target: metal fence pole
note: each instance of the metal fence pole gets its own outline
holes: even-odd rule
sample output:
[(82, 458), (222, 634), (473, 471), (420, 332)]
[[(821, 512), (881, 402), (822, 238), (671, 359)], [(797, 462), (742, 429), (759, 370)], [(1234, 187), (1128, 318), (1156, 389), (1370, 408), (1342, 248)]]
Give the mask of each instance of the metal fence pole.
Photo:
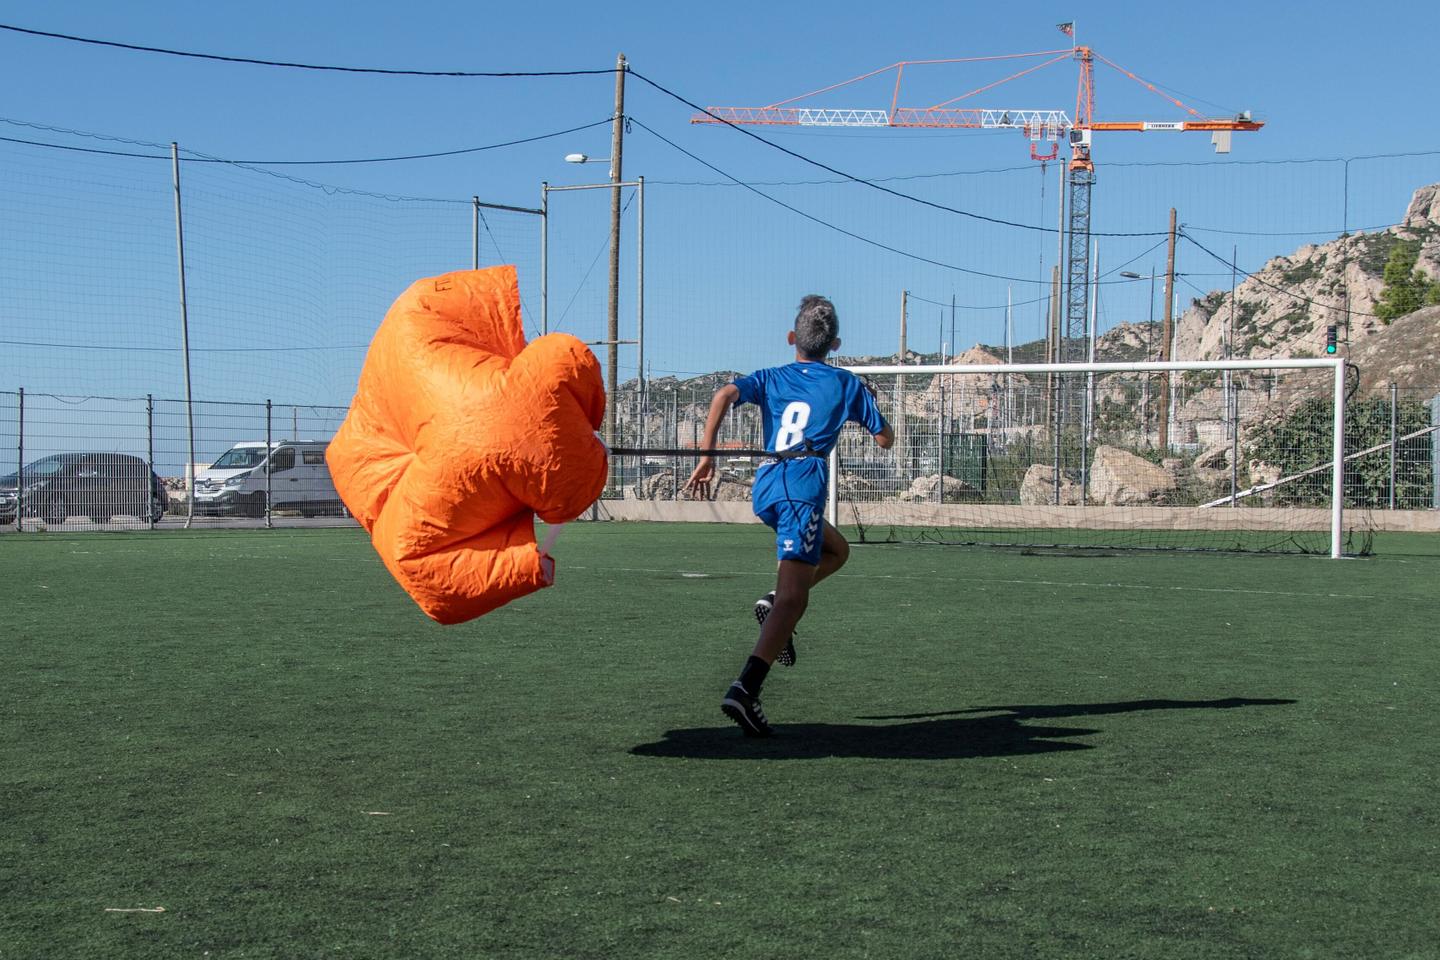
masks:
[[(639, 389), (639, 447), (647, 445), (647, 411), (648, 389), (645, 367), (645, 335), (644, 312), (645, 290), (644, 265), (645, 241), (645, 183), (643, 175), (636, 178), (637, 184), (637, 324), (637, 369)], [(643, 457), (640, 463), (640, 474), (643, 479)]]
[(25, 392), (23, 386), (18, 389), (18, 443), (16, 525), (17, 532), (23, 532), (23, 525), (25, 493), (25, 477), (24, 473), (25, 461), (24, 450)]
[(272, 401), (268, 398), (265, 405), (266, 409), (266, 448), (264, 461), (266, 472), (265, 507), (265, 528), (272, 528), (272, 495), (271, 478), (273, 474), (271, 460), (271, 455), (273, 451), (272, 430)]
[[(1433, 432), (1431, 436), (1432, 476), (1432, 507), (1440, 510), (1440, 432)], [(1440, 394), (1430, 400), (1430, 424), (1432, 428), (1440, 428)]]
[[(151, 476), (147, 478), (147, 486), (155, 481), (152, 478), (156, 476), (154, 452), (153, 411), (153, 395), (147, 394), (147, 461)], [(150, 529), (154, 529), (158, 521), (153, 508), (154, 495), (152, 491), (151, 502), (149, 511)]]
[(478, 270), (480, 261), (479, 254), (480, 219), (480, 202), (478, 196), (472, 196), (472, 269)]
[(1396, 510), (1396, 442), (1398, 422), (1398, 386), (1393, 381), (1390, 386), (1390, 431), (1389, 454), (1389, 510)]
[(1344, 446), (1346, 379), (1346, 369), (1345, 360), (1336, 360), (1334, 378), (1332, 437), (1333, 452), (1331, 524), (1331, 557), (1338, 560), (1342, 555), (1344, 483), (1345, 476), (1344, 455)]
[[(1228, 399), (1228, 418), (1231, 443), (1230, 462), (1231, 508), (1238, 507), (1238, 462), (1239, 448), (1238, 389), (1233, 378), (1229, 385), (1230, 395)], [(1226, 370), (1227, 376), (1231, 372)]]
[(177, 142), (171, 142), (172, 174), (177, 243), (177, 256), (179, 279), (179, 301), (181, 318), (183, 359), (186, 397), (188, 448), (188, 461), (184, 472), (188, 479), (186, 528), (190, 527), (194, 519), (195, 479), (193, 471), (196, 460), (193, 403), (188, 326), (188, 307), (186, 289), (186, 269), (185, 265), (180, 172)]
[(540, 259), (541, 334), (548, 334), (548, 195), (549, 189), (548, 182), (542, 180), (542, 194), (540, 223), (541, 229)]

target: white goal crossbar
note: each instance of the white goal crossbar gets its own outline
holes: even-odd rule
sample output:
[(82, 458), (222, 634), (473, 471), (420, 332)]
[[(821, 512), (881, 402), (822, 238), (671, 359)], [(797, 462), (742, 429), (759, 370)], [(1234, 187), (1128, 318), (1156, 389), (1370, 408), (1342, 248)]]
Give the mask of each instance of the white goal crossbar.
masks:
[[(858, 365), (843, 368), (857, 375), (956, 375), (1162, 373), (1326, 369), (1332, 371), (1333, 389), (1331, 527), (1331, 558), (1342, 558), (1345, 454), (1344, 449), (1344, 411), (1346, 388), (1346, 361), (1342, 358), (1276, 358), (1266, 359), (1197, 361), (994, 364)], [(837, 451), (832, 449), (829, 464), (829, 491), (827, 515), (832, 525), (838, 524), (839, 501), (837, 483), (838, 474)]]

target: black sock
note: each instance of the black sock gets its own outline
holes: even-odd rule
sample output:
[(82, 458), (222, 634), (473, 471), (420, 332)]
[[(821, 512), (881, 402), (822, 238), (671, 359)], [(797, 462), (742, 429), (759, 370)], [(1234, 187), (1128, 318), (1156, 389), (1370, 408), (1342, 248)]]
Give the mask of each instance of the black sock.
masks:
[(748, 659), (739, 677), (738, 681), (748, 694), (753, 697), (758, 697), (764, 681), (770, 669), (770, 665), (758, 657), (751, 655)]

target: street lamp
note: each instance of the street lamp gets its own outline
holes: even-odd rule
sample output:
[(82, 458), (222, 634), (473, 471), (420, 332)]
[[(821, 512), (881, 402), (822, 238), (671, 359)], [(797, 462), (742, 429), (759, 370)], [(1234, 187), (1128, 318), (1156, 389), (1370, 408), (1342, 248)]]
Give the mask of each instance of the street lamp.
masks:
[[(644, 404), (646, 392), (644, 349), (644, 209), (644, 177), (636, 177), (633, 182), (618, 179), (618, 165), (609, 158), (594, 158), (582, 153), (569, 153), (564, 158), (567, 163), (611, 163), (611, 177), (607, 182), (554, 187), (542, 182), (542, 210), (548, 214), (548, 194), (555, 192), (603, 189), (612, 192), (610, 295), (608, 299), (608, 327), (605, 339), (588, 343), (592, 346), (606, 346), (606, 396), (605, 439), (613, 447), (617, 442), (615, 418), (618, 395), (618, 346), (637, 345), (637, 364), (640, 389), (640, 429), (642, 438), (645, 432)], [(618, 246), (620, 235), (620, 188), (635, 187), (638, 203), (636, 225), (637, 336), (635, 340), (620, 339), (618, 321)], [(542, 220), (542, 308), (542, 332), (548, 333), (548, 216)]]
[(605, 442), (613, 447), (616, 443), (615, 404), (618, 381), (618, 368), (617, 347), (619, 343), (618, 324), (618, 282), (620, 227), (620, 196), (621, 176), (617, 137), (612, 158), (593, 158), (583, 153), (569, 153), (564, 158), (566, 162), (576, 164), (599, 162), (610, 163), (611, 211), (610, 263), (609, 280), (606, 380), (607, 384), (607, 401), (604, 428)]

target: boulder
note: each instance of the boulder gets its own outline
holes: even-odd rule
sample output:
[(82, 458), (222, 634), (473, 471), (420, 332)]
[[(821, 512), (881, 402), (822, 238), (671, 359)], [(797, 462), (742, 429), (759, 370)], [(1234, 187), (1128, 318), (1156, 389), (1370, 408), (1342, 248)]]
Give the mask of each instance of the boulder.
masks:
[[(1038, 506), (1055, 504), (1055, 471), (1053, 466), (1044, 464), (1032, 464), (1026, 471), (1020, 490), (1020, 505)], [(1067, 506), (1078, 505), (1081, 499), (1081, 487), (1073, 477), (1062, 471), (1059, 494), (1059, 504)]]
[(1204, 451), (1194, 462), (1194, 466), (1198, 468), (1207, 468), (1211, 469), (1228, 468), (1230, 457), (1230, 448), (1228, 444), (1214, 446)]
[(968, 494), (976, 492), (973, 486), (959, 479), (947, 475), (933, 474), (932, 475), (917, 477), (912, 483), (909, 489), (900, 495), (899, 499), (903, 501), (934, 502), (951, 502), (959, 499)]
[(1155, 502), (1177, 487), (1176, 473), (1116, 447), (1100, 446), (1096, 451), (1090, 471), (1089, 499), (1093, 502), (1112, 505), (1125, 505)]

